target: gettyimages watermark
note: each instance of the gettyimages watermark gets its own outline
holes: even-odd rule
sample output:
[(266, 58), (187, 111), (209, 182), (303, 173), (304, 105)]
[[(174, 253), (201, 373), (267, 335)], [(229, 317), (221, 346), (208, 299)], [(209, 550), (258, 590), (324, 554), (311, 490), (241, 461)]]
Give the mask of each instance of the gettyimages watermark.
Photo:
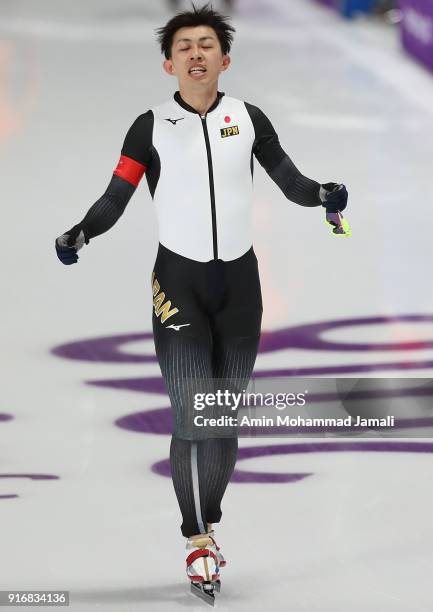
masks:
[(215, 405), (224, 406), (230, 405), (232, 410), (237, 410), (241, 405), (254, 406), (262, 405), (273, 406), (278, 410), (282, 410), (295, 405), (304, 406), (306, 402), (306, 394), (308, 391), (294, 395), (293, 393), (265, 393), (267, 394), (242, 391), (242, 393), (229, 391), (228, 389), (219, 389), (213, 393), (196, 393), (194, 396), (194, 409), (201, 410), (206, 407)]
[(425, 378), (303, 378), (261, 376), (248, 382), (237, 379), (194, 380), (188, 387), (192, 392), (187, 400), (192, 408), (190, 427), (194, 437), (298, 437), (328, 436), (333, 437), (351, 436), (372, 437), (433, 437), (433, 380)]

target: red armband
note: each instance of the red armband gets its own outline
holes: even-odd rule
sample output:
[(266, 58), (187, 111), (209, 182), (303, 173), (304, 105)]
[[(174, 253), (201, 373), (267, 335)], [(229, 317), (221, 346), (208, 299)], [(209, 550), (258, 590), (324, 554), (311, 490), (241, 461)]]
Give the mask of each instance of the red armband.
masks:
[(121, 154), (118, 164), (113, 173), (127, 181), (136, 187), (137, 187), (141, 179), (147, 168), (147, 166), (140, 163), (126, 156), (122, 155)]

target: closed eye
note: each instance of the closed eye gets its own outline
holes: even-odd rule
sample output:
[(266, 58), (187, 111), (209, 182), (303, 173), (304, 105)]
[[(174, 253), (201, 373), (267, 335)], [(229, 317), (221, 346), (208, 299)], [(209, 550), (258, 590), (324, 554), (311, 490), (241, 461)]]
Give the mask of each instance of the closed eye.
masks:
[[(207, 49), (211, 49), (214, 47), (210, 46), (205, 46), (202, 48)], [(189, 46), (188, 48), (183, 48), (179, 50), (181, 51), (186, 51), (190, 49)]]

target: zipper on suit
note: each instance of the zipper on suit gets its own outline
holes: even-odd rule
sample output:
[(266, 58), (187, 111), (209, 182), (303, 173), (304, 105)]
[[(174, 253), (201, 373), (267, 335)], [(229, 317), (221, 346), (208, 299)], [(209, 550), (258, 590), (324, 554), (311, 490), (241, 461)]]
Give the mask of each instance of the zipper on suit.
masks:
[(208, 163), (209, 179), (210, 194), (211, 206), (212, 226), (213, 246), (213, 250), (214, 260), (218, 259), (217, 229), (216, 215), (215, 196), (213, 170), (211, 150), (206, 120), (206, 115), (201, 116), (202, 124), (206, 146)]

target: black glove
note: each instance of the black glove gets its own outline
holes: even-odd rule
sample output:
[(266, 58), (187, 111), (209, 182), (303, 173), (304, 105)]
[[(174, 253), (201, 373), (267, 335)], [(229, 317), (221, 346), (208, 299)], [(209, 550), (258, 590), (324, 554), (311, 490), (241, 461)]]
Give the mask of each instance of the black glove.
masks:
[(85, 236), (84, 232), (81, 227), (81, 225), (76, 225), (70, 230), (56, 239), (55, 244), (56, 252), (58, 257), (63, 264), (68, 265), (76, 263), (79, 258), (77, 254), (77, 251), (82, 248), (85, 243), (88, 245), (89, 241)]
[(322, 184), (321, 186), (319, 195), (322, 202), (322, 206), (326, 208), (326, 213), (333, 213), (340, 212), (346, 208), (348, 199), (348, 193), (345, 185), (329, 182), (331, 183)]

